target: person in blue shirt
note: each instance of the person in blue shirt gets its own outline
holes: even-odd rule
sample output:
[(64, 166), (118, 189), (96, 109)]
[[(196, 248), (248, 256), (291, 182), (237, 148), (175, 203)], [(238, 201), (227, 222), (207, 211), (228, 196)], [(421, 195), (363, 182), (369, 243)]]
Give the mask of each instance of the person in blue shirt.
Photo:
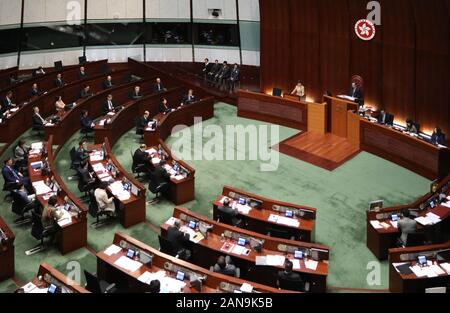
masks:
[(431, 144), (436, 145), (440, 145), (445, 146), (446, 144), (445, 139), (445, 135), (439, 127), (436, 127), (431, 137), (431, 141), (430, 139)]

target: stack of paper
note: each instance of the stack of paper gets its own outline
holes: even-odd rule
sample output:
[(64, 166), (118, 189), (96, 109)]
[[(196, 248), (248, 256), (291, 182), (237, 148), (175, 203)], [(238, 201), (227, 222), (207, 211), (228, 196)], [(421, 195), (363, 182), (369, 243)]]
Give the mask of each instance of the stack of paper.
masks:
[(122, 250), (119, 246), (112, 244), (114, 245), (109, 246), (104, 252), (106, 255), (111, 256), (118, 253)]
[(125, 256), (123, 256), (116, 260), (114, 264), (128, 271), (133, 272), (134, 272), (139, 269), (142, 265), (141, 263), (133, 260)]
[(450, 202), (445, 202), (447, 203), (442, 203), (443, 206), (450, 208)]
[(420, 278), (422, 277), (426, 277), (427, 275), (427, 274), (424, 270), (423, 272), (423, 268), (417, 265), (413, 266), (412, 265), (411, 269), (416, 276)]
[(183, 180), (185, 177), (182, 175), (175, 175), (177, 176), (173, 176), (171, 177), (177, 181)]
[(180, 293), (185, 288), (186, 284), (185, 282), (177, 280), (173, 278), (167, 276), (160, 279), (161, 287), (162, 292), (163, 290), (169, 293)]
[(91, 162), (95, 162), (103, 160), (103, 157), (102, 152), (96, 152), (90, 155), (90, 160)]
[(266, 260), (266, 256), (256, 256), (255, 261), (255, 265), (258, 266), (266, 266), (267, 264)]
[(241, 255), (245, 253), (247, 250), (244, 246), (236, 245), (235, 245), (231, 252), (232, 253), (237, 255)]
[(448, 274), (450, 275), (450, 263), (442, 263), (441, 262), (440, 267), (444, 269), (447, 273)]
[(299, 270), (301, 269), (300, 260), (296, 259), (290, 259), (290, 260), (293, 264), (293, 269), (295, 270)]
[(147, 153), (150, 155), (156, 154), (158, 152), (153, 148), (146, 150), (146, 154)]
[(272, 214), (271, 213), (268, 220), (275, 223), (289, 226), (294, 227), (299, 227), (300, 223), (297, 219), (290, 218), (278, 215)]
[(305, 263), (305, 267), (308, 269), (316, 271), (315, 270), (317, 269), (318, 263), (317, 261), (311, 260), (305, 260), (304, 263)]
[(389, 229), (391, 226), (391, 225), (385, 222), (381, 222), (380, 225), (381, 226), (385, 229)]
[(161, 159), (157, 157), (153, 158), (152, 159), (152, 163), (155, 164), (159, 164), (161, 161)]
[(105, 172), (105, 168), (102, 163), (96, 163), (98, 164), (93, 164), (92, 167), (94, 171), (94, 172), (98, 173), (99, 172)]
[(247, 293), (251, 293), (253, 290), (253, 286), (247, 283), (245, 283), (240, 287), (240, 291)]
[(252, 209), (250, 206), (246, 205), (242, 205), (240, 204), (235, 202), (234, 205), (235, 208), (238, 209), (239, 213), (243, 214), (248, 215), (249, 213)]
[(99, 121), (99, 126), (104, 126), (105, 124), (106, 119), (103, 119)]
[(266, 264), (270, 266), (284, 266), (285, 258), (284, 256), (280, 255), (267, 255), (266, 258)]
[(396, 221), (390, 221), (391, 225), (395, 228), (398, 228), (398, 222)]
[(382, 229), (383, 227), (378, 220), (372, 220), (374, 221), (370, 221), (371, 225), (376, 229)]
[(109, 116), (113, 116), (116, 114), (114, 112), (110, 112), (106, 114)]
[(155, 273), (152, 273), (147, 271), (141, 275), (138, 279), (140, 281), (146, 284), (150, 284), (152, 280), (157, 280), (161, 281), (165, 276), (166, 278), (166, 272), (164, 271), (159, 271)]
[(99, 175), (98, 173), (98, 177), (99, 179), (108, 178), (109, 180), (110, 176), (108, 173), (100, 173)]
[(33, 186), (36, 192), (36, 195), (41, 195), (46, 194), (52, 191), (49, 186), (47, 186), (43, 180), (32, 183), (34, 184), (33, 185)]
[(175, 221), (179, 220), (178, 219), (174, 217), (170, 217), (166, 222), (167, 225), (174, 226), (175, 222)]
[(32, 143), (31, 146), (31, 150), (42, 150), (43, 148), (43, 142), (38, 142), (36, 143)]
[(124, 201), (129, 200), (131, 197), (131, 193), (123, 189), (123, 184), (119, 181), (117, 181), (115, 182), (109, 186), (110, 189), (112, 194), (118, 198), (119, 200)]
[(422, 216), (415, 219), (417, 222), (425, 226), (426, 225), (433, 225), (439, 223), (441, 220), (439, 216), (431, 212), (428, 212), (426, 216)]
[(430, 269), (437, 275), (443, 275), (447, 273), (438, 265), (433, 265), (429, 267), (431, 268)]

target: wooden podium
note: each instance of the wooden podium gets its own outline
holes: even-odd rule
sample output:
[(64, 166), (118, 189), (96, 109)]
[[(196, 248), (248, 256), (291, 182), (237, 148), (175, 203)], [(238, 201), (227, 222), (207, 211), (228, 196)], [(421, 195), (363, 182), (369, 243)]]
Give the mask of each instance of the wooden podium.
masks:
[(358, 103), (341, 98), (332, 97), (328, 96), (324, 96), (324, 100), (327, 104), (327, 132), (332, 133), (333, 135), (345, 138), (355, 145), (359, 146), (360, 142), (360, 127), (359, 123), (360, 119), (358, 114), (353, 112), (358, 112)]

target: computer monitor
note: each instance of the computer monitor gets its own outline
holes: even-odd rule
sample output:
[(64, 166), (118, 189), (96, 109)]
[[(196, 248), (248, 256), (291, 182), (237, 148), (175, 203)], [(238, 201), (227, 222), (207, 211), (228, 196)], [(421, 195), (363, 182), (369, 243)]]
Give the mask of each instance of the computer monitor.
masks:
[(398, 221), (399, 219), (399, 218), (398, 214), (392, 214), (391, 216), (391, 220), (394, 222)]
[(246, 239), (244, 238), (239, 238), (237, 244), (241, 246), (245, 246), (246, 244)]
[(176, 279), (180, 281), (184, 281), (185, 277), (185, 273), (181, 271), (177, 271), (176, 278)]
[(55, 70), (59, 72), (59, 71), (63, 71), (63, 66), (62, 61), (55, 61), (54, 64)]
[(246, 204), (246, 199), (244, 198), (239, 198), (238, 201), (239, 204), (244, 205)]
[(369, 203), (369, 211), (378, 211), (382, 209), (384, 204), (384, 201), (382, 200), (375, 200), (377, 201), (373, 201)]
[(277, 97), (281, 97), (282, 95), (282, 89), (278, 88), (273, 88), (272, 95)]
[(294, 212), (291, 210), (286, 210), (285, 215), (286, 217), (293, 218), (294, 216)]
[(424, 266), (427, 265), (427, 260), (426, 256), (418, 256), (418, 262), (420, 266)]
[(189, 221), (189, 225), (188, 223), (189, 228), (194, 229), (196, 229), (197, 225), (198, 224), (194, 221), (193, 220)]
[(263, 202), (259, 200), (255, 199), (250, 199), (249, 204), (249, 206), (255, 209), (262, 209)]
[(131, 183), (127, 182), (125, 183), (123, 183), (123, 189), (126, 191), (130, 191), (131, 189)]
[(135, 196), (136, 197), (140, 196), (139, 195), (139, 191), (138, 187), (133, 184), (131, 186), (131, 194)]
[(87, 59), (86, 56), (81, 56), (77, 59), (79, 59), (79, 64), (82, 65), (86, 64), (87, 63)]
[(135, 254), (135, 251), (131, 249), (128, 249), (127, 253), (127, 257), (130, 258), (134, 258)]
[(297, 259), (303, 259), (303, 251), (297, 250), (295, 250), (294, 253), (294, 258)]
[(57, 291), (57, 286), (54, 284), (50, 284), (49, 288), (48, 289), (48, 293), (53, 294), (55, 294)]
[(153, 258), (153, 256), (143, 251), (140, 251), (139, 256), (139, 260), (142, 264), (146, 265), (151, 266)]

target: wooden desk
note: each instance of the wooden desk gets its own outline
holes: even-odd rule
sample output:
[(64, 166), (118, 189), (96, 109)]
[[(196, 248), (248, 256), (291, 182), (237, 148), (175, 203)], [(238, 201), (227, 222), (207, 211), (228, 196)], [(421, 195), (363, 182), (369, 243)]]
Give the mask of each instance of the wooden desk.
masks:
[[(44, 144), (49, 157), (45, 158), (42, 154), (29, 155), (28, 166), (30, 181), (33, 183), (48, 179), (53, 179), (58, 185), (60, 190), (60, 194), (58, 198), (58, 204), (61, 205), (65, 203), (64, 197), (67, 197), (73, 206), (72, 214), (72, 221), (68, 224), (61, 227), (57, 223), (57, 234), (56, 238), (58, 247), (60, 251), (63, 255), (81, 248), (87, 245), (87, 209), (83, 203), (74, 195), (69, 190), (65, 185), (63, 181), (56, 171), (52, 171), (50, 174), (43, 177), (41, 170), (36, 171), (31, 167), (31, 163), (41, 161), (45, 164), (47, 162), (50, 169), (55, 169), (56, 167), (54, 160), (52, 141), (53, 137), (50, 137), (49, 141)], [(43, 207), (47, 205), (49, 194), (44, 194), (40, 195), (36, 195), (37, 199)]]
[[(138, 194), (134, 195), (130, 191), (130, 195), (129, 199), (121, 199), (116, 195), (114, 195), (115, 198), (116, 208), (120, 218), (121, 224), (126, 228), (130, 227), (137, 224), (145, 221), (146, 215), (146, 196), (145, 198), (146, 189), (143, 185), (125, 171), (112, 153), (108, 138), (104, 138), (104, 144), (106, 156), (118, 171), (117, 175), (114, 180), (117, 181), (123, 181), (125, 180), (129, 182), (138, 189)], [(93, 161), (91, 156), (89, 163), (92, 169), (97, 164), (102, 164), (106, 171), (96, 172), (97, 179), (101, 181), (99, 175), (108, 173), (110, 177), (114, 177), (112, 173), (106, 170), (108, 161), (103, 159), (98, 161), (97, 160)], [(90, 147), (91, 150), (102, 152), (102, 145), (95, 145)], [(111, 189), (109, 189), (110, 193)]]
[(308, 117), (307, 108), (308, 104), (306, 102), (276, 97), (262, 93), (258, 93), (247, 91), (240, 89), (238, 95), (238, 116), (245, 118), (263, 121), (288, 127), (305, 131), (308, 129)]
[[(304, 281), (310, 283), (310, 291), (322, 293), (326, 292), (326, 281), (328, 273), (329, 248), (325, 246), (275, 238), (270, 237), (242, 229), (219, 223), (186, 209), (178, 207), (174, 209), (173, 217), (182, 221), (182, 225), (186, 225), (191, 220), (198, 222), (200, 221), (213, 226), (211, 231), (206, 238), (196, 244), (192, 244), (193, 253), (191, 262), (204, 268), (208, 268), (215, 264), (220, 255), (231, 255), (235, 265), (241, 269), (241, 278), (247, 280), (270, 286), (276, 286), (278, 272), (283, 269), (283, 266), (256, 266), (255, 263), (258, 257), (270, 255), (275, 255), (293, 259), (293, 252), (298, 249), (304, 250), (310, 257), (313, 253), (318, 262), (315, 270), (306, 268), (305, 264), (305, 260), (299, 260), (300, 265), (300, 269), (293, 270), (301, 274)], [(261, 252), (251, 250), (247, 255), (243, 254), (238, 255), (231, 252), (227, 252), (222, 249), (226, 246), (230, 246), (236, 244), (237, 240), (233, 237), (253, 238), (264, 242)], [(161, 225), (161, 236), (167, 238), (167, 229), (171, 226), (165, 223)], [(291, 247), (288, 251), (286, 253), (286, 247)], [(246, 248), (251, 249), (247, 243)]]
[[(4, 123), (0, 124), (0, 141), (5, 142), (12, 142), (21, 134), (32, 127), (32, 115), (34, 106), (38, 106), (42, 117), (49, 116), (55, 112), (55, 98), (61, 95), (63, 99), (67, 104), (79, 101), (80, 92), (84, 84), (91, 84), (91, 87), (96, 88), (97, 85), (101, 86), (101, 84), (105, 79), (106, 74), (100, 69), (107, 64), (107, 60), (90, 63), (85, 66), (86, 70), (90, 74), (89, 78), (80, 81), (77, 76), (77, 70), (71, 70), (67, 72), (63, 72), (63, 78), (67, 85), (57, 88), (53, 85), (56, 79), (56, 73), (46, 78), (49, 85), (47, 90), (47, 94), (29, 99), (29, 90), (22, 91), (27, 97), (25, 101), (32, 100), (26, 103), (16, 101), (15, 94), (13, 97), (13, 102), (20, 106), (18, 110), (11, 113)], [(124, 71), (118, 71), (119, 74)]]
[[(243, 197), (247, 202), (253, 199), (262, 202), (261, 209), (253, 209), (247, 214), (242, 213), (238, 216), (245, 222), (245, 228), (258, 233), (266, 235), (272, 230), (276, 230), (287, 233), (288, 237), (298, 241), (309, 242), (314, 242), (315, 238), (315, 229), (316, 209), (299, 205), (277, 201), (258, 196), (233, 187), (224, 186), (222, 195), (218, 197), (213, 204), (214, 210), (213, 215), (215, 220), (218, 220), (218, 206), (222, 205), (221, 201), (226, 197), (235, 201)], [(299, 223), (298, 227), (285, 225), (270, 221), (269, 217), (273, 215), (286, 217), (284, 213), (286, 209), (291, 210), (296, 212), (296, 219)]]
[[(97, 253), (97, 274), (100, 279), (116, 283), (119, 287), (123, 287), (132, 292), (145, 292), (149, 290), (148, 285), (138, 280), (139, 277), (146, 272), (155, 273), (159, 271), (164, 271), (166, 276), (174, 278), (177, 270), (182, 271), (187, 274), (205, 278), (201, 290), (191, 287), (188, 277), (185, 279), (186, 287), (181, 291), (184, 293), (215, 293), (232, 292), (246, 282), (240, 279), (208, 271), (192, 264), (167, 255), (127, 235), (120, 233), (116, 233), (114, 239), (113, 244), (123, 248), (118, 254), (108, 255), (103, 251)], [(135, 251), (145, 252), (153, 257), (151, 265), (142, 265), (136, 272), (131, 272), (115, 264), (118, 259), (126, 256), (127, 249), (131, 249)], [(259, 284), (252, 284), (254, 290), (258, 292), (268, 293), (287, 292)]]
[[(428, 240), (431, 240), (436, 243), (440, 243), (446, 239), (442, 237), (444, 229), (450, 229), (450, 208), (438, 204), (433, 210), (429, 205), (430, 201), (436, 197), (436, 194), (427, 193), (416, 201), (410, 204), (406, 205), (384, 208), (377, 212), (372, 212), (368, 211), (366, 219), (367, 223), (366, 230), (367, 228), (366, 242), (368, 249), (380, 260), (384, 260), (388, 258), (388, 249), (396, 247), (397, 240), (401, 232), (390, 223), (391, 216), (395, 214), (401, 214), (404, 210), (409, 209), (417, 210), (420, 216), (426, 216), (429, 212), (436, 214), (441, 218), (441, 222), (437, 224), (424, 226), (418, 223), (418, 231), (424, 232)], [(450, 175), (440, 183), (437, 190), (442, 191), (450, 196)], [(373, 221), (385, 222), (390, 227), (386, 228), (376, 229), (372, 224)]]
[[(445, 270), (440, 264), (450, 262), (450, 257), (449, 253), (450, 249), (450, 242), (443, 244), (408, 248), (390, 249), (389, 252), (389, 291), (395, 293), (424, 293), (426, 288), (444, 287), (448, 288), (450, 283), (450, 273)], [(406, 263), (412, 266), (418, 265), (418, 256), (426, 256), (427, 260), (431, 261), (438, 269), (443, 272), (435, 277), (419, 277), (414, 273), (400, 273), (395, 266)], [(446, 260), (437, 260), (436, 257), (437, 253), (445, 251), (447, 252), (443, 255)]]
[(18, 71), (18, 67), (16, 66), (17, 67), (13, 67), (5, 69), (0, 71), (0, 90), (7, 89), (5, 88), (12, 87), (9, 82), (10, 75), (14, 75), (17, 76)]
[[(60, 272), (55, 269), (47, 263), (42, 263), (39, 268), (38, 274), (30, 283), (40, 289), (47, 289), (52, 283), (58, 287), (58, 293), (64, 293), (60, 290), (64, 287), (65, 293), (91, 293), (73, 281)], [(41, 278), (41, 280), (38, 279)], [(33, 292), (33, 290), (30, 291)]]
[(54, 144), (61, 145), (77, 131), (81, 128), (80, 121), (81, 112), (84, 110), (88, 110), (88, 115), (91, 119), (95, 119), (103, 115), (103, 105), (108, 94), (112, 94), (114, 103), (117, 105), (126, 103), (130, 101), (129, 97), (129, 93), (133, 90), (134, 86), (139, 85), (143, 91), (150, 90), (153, 85), (154, 78), (148, 78), (142, 80), (117, 86), (107, 90), (103, 90), (93, 96), (88, 98), (81, 102), (71, 110), (62, 114), (60, 123), (50, 126), (45, 125), (45, 130), (46, 138), (49, 138), (50, 134), (54, 136)]
[[(204, 121), (214, 117), (214, 107), (215, 99), (212, 97), (207, 97), (191, 104), (180, 107), (176, 103), (175, 107), (172, 102), (170, 107), (176, 110), (167, 114), (160, 113), (154, 117), (158, 121), (156, 130), (152, 131), (147, 128), (144, 132), (144, 141), (147, 146), (153, 146), (158, 144), (159, 139), (164, 140), (170, 136), (174, 130), (174, 127), (182, 125), (189, 127), (200, 121)], [(178, 131), (182, 129), (177, 129)]]
[(15, 257), (14, 250), (15, 252), (14, 245), (15, 237), (13, 233), (4, 220), (0, 216), (0, 229), (4, 232), (8, 239), (4, 243), (0, 242), (0, 282), (5, 280), (14, 276), (15, 268)]
[(443, 179), (450, 171), (450, 149), (446, 148), (439, 148), (424, 141), (383, 125), (372, 123), (362, 118), (360, 122), (361, 130), (361, 149), (395, 163), (410, 170), (431, 180), (438, 178)]

